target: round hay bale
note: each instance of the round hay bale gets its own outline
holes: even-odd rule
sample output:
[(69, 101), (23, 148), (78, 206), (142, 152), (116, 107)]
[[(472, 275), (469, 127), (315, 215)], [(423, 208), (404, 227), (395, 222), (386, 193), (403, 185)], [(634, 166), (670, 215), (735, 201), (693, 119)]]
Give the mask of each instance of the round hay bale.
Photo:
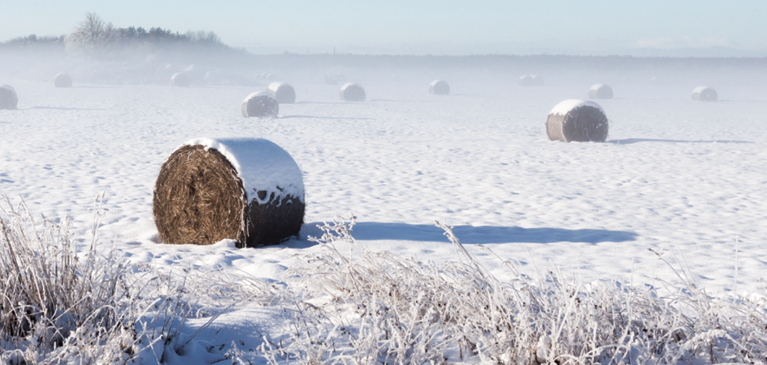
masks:
[(0, 85), (0, 110), (5, 109), (16, 109), (18, 105), (18, 97), (14, 88), (9, 85)]
[(279, 243), (298, 234), (303, 223), (305, 209), (303, 180), (300, 168), (289, 154), (277, 145), (265, 139), (218, 139), (199, 138), (187, 142), (172, 153), (162, 166), (154, 188), (153, 201), (153, 214), (161, 241), (167, 244), (185, 244), (210, 245), (224, 239), (232, 239), (238, 241), (238, 247), (252, 247)]
[(718, 96), (716, 92), (713, 88), (706, 86), (701, 86), (694, 89), (692, 93), (692, 100), (701, 101), (718, 101)]
[(276, 99), (278, 103), (295, 103), (296, 99), (296, 94), (294, 88), (290, 85), (286, 83), (278, 82), (274, 82), (268, 85), (267, 91)]
[(547, 134), (550, 140), (555, 141), (569, 142), (574, 141), (585, 142), (589, 141), (600, 142), (604, 142), (608, 136), (609, 122), (602, 108), (596, 102), (572, 99), (561, 102), (554, 107), (549, 114), (547, 119), (546, 126)]
[(364, 101), (366, 97), (365, 91), (362, 86), (356, 83), (345, 83), (341, 88), (339, 94), (341, 100), (348, 101)]
[(242, 102), (241, 109), (242, 114), (245, 118), (256, 117), (260, 118), (267, 117), (276, 117), (279, 111), (279, 103), (269, 92), (254, 92), (246, 97)]
[(530, 75), (530, 77), (532, 80), (532, 85), (535, 86), (542, 86), (544, 82), (542, 77), (538, 75)]
[(519, 85), (528, 87), (533, 85), (533, 80), (532, 76), (528, 75), (522, 75), (518, 80)]
[(601, 84), (593, 84), (589, 90), (589, 99), (613, 99), (613, 91), (609, 85)]
[(325, 83), (328, 84), (337, 85), (335, 84), (341, 83), (345, 81), (345, 75), (340, 73), (330, 72), (326, 72), (325, 75)]
[(55, 87), (62, 88), (67, 88), (72, 87), (73, 81), (70, 75), (69, 75), (65, 73), (60, 73), (56, 75), (54, 79), (54, 83)]
[(450, 89), (449, 85), (446, 81), (442, 80), (434, 80), (434, 81), (430, 83), (428, 90), (429, 94), (440, 95), (449, 95), (450, 91)]
[(181, 72), (179, 73), (175, 73), (171, 78), (171, 84), (172, 86), (181, 87), (188, 87), (190, 84), (190, 79), (185, 73)]

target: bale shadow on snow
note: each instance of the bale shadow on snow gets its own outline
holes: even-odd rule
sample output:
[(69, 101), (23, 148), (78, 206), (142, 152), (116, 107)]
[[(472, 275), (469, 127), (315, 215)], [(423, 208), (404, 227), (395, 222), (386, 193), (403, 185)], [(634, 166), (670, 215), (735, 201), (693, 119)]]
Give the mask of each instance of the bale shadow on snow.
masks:
[[(638, 236), (635, 232), (598, 229), (578, 229), (574, 230), (558, 228), (533, 228), (490, 226), (471, 226), (464, 225), (453, 227), (453, 232), (463, 244), (537, 243), (570, 242), (584, 242), (592, 244), (603, 242), (623, 242), (636, 240)], [(423, 225), (400, 223), (368, 222), (357, 222), (351, 232), (353, 237), (358, 240), (394, 240), (448, 242), (441, 229), (433, 225)], [(304, 224), (301, 234), (302, 237), (312, 236), (317, 237), (322, 236), (322, 232), (317, 226), (319, 222)]]
[(287, 115), (285, 116), (280, 116), (279, 119), (301, 118), (316, 119), (336, 119), (345, 120), (343, 119), (352, 120), (374, 120), (374, 118), (358, 117), (334, 117), (322, 116), (300, 115)]
[(38, 106), (32, 107), (21, 109), (18, 110), (31, 110), (35, 109), (54, 110), (62, 110), (87, 111), (106, 110), (108, 109), (100, 108), (75, 108), (59, 107)]
[(755, 143), (751, 141), (725, 140), (680, 140), (662, 139), (640, 138), (627, 138), (629, 139), (613, 140), (606, 141), (606, 143), (621, 144), (631, 144), (643, 142), (652, 142), (675, 143), (729, 143), (742, 144)]

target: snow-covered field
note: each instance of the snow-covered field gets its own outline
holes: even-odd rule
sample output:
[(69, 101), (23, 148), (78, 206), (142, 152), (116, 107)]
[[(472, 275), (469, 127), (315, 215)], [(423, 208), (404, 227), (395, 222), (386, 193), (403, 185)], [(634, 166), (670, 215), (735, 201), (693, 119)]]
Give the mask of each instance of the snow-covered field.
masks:
[[(197, 87), (76, 85), (70, 89), (57, 89), (50, 83), (0, 80), (13, 85), (19, 96), (19, 110), (0, 110), (0, 191), (15, 201), (22, 197), (34, 213), (54, 218), (72, 217), (75, 234), (87, 243), (95, 196), (106, 193), (102, 206), (106, 211), (98, 234), (103, 248), (114, 246), (132, 262), (164, 267), (197, 265), (279, 281), (281, 274), (296, 264), (296, 254), (317, 252), (320, 248), (306, 237), (322, 235), (316, 224), (352, 213), (358, 218), (352, 233), (360, 244), (374, 251), (386, 250), (425, 261), (457, 261), (457, 251), (434, 224), (435, 219), (451, 225), (464, 246), (500, 279), (510, 275), (493, 254), (518, 263), (525, 274), (558, 268), (566, 275), (584, 280), (612, 279), (654, 284), (658, 278), (672, 280), (674, 274), (653, 252), (679, 251), (697, 283), (719, 297), (738, 292), (764, 294), (767, 259), (767, 173), (767, 95), (763, 86), (728, 84), (718, 87), (720, 102), (708, 103), (690, 101), (693, 83), (611, 82), (616, 99), (598, 101), (610, 120), (610, 134), (606, 143), (560, 143), (547, 140), (544, 125), (548, 111), (563, 99), (585, 98), (591, 83), (549, 80), (546, 86), (526, 88), (516, 84), (511, 76), (460, 74), (449, 80), (452, 96), (427, 95), (430, 77), (360, 78), (369, 99), (364, 102), (341, 102), (335, 85), (288, 80), (296, 89), (298, 103), (281, 105), (278, 119), (243, 119), (238, 105), (245, 96), (262, 87), (218, 86)], [(299, 239), (260, 249), (237, 249), (227, 244), (208, 247), (164, 245), (158, 242), (152, 216), (152, 189), (162, 162), (181, 143), (196, 137), (262, 137), (275, 142), (291, 154), (303, 171), (307, 206), (306, 223)], [(212, 343), (228, 343), (239, 336), (251, 346), (261, 340), (245, 323), (280, 323), (280, 311), (245, 307), (218, 318), (203, 337)], [(205, 320), (188, 324), (190, 333)]]

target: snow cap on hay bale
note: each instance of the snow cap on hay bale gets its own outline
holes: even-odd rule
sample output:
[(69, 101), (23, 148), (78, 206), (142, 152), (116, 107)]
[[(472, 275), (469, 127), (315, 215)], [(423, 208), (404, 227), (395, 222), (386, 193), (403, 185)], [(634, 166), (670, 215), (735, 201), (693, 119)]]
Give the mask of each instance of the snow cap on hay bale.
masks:
[(531, 86), (533, 85), (533, 81), (532, 76), (528, 75), (523, 75), (518, 79), (519, 85), (524, 86)]
[(247, 118), (252, 117), (276, 117), (279, 111), (279, 102), (268, 92), (254, 92), (246, 97), (241, 104), (241, 110), (243, 117)]
[(434, 80), (434, 81), (430, 83), (428, 90), (429, 94), (440, 95), (449, 95), (450, 91), (450, 89), (449, 85), (446, 81), (442, 80)]
[(296, 99), (296, 95), (295, 90), (292, 86), (286, 83), (278, 82), (273, 82), (268, 86), (267, 90), (277, 101), (279, 103), (295, 103)]
[(613, 99), (613, 91), (609, 85), (601, 84), (593, 84), (589, 90), (589, 99)]
[(552, 109), (548, 116), (546, 124), (547, 134), (550, 140), (568, 142), (575, 141), (584, 142), (589, 141), (602, 142), (606, 140), (608, 133), (608, 120), (601, 106), (594, 102), (574, 99), (570, 99), (559, 103)]
[(537, 75), (530, 75), (530, 76), (532, 83), (533, 86), (542, 86), (543, 84), (543, 79), (541, 76)]
[(202, 138), (189, 141), (174, 151), (163, 164), (154, 189), (153, 212), (160, 238), (165, 244), (184, 244), (211, 245), (223, 239), (232, 239), (238, 241), (238, 247), (250, 247), (279, 243), (298, 234), (303, 223), (305, 209), (303, 180), (301, 170), (291, 156), (279, 146), (265, 139), (217, 139)]
[(54, 83), (55, 87), (63, 88), (67, 88), (72, 87), (73, 81), (70, 75), (69, 75), (65, 73), (60, 73), (56, 75), (54, 79)]
[(184, 73), (179, 72), (181, 73), (175, 73), (171, 78), (171, 84), (172, 86), (181, 87), (188, 87), (190, 84), (190, 80), (188, 76)]
[(365, 91), (362, 86), (356, 83), (346, 83), (341, 87), (339, 95), (341, 100), (350, 101), (364, 101), (366, 97)]
[(14, 88), (9, 85), (0, 85), (0, 110), (5, 109), (16, 109), (18, 104), (18, 97)]
[(706, 86), (701, 86), (694, 89), (692, 93), (692, 100), (701, 101), (718, 101), (718, 96), (716, 92), (713, 88)]

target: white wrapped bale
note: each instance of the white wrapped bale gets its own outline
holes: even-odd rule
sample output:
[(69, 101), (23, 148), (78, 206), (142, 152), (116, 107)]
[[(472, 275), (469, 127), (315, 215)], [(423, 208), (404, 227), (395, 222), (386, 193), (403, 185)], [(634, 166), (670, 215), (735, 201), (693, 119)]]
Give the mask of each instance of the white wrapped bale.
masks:
[(254, 92), (246, 97), (241, 104), (241, 110), (243, 117), (247, 118), (254, 117), (262, 118), (265, 117), (276, 117), (279, 111), (279, 103), (269, 92)]
[(172, 86), (181, 87), (188, 87), (190, 84), (190, 78), (185, 73), (181, 72), (182, 73), (175, 73), (171, 78), (171, 84)]
[(224, 239), (238, 240), (238, 247), (250, 247), (279, 243), (298, 234), (303, 223), (305, 207), (303, 182), (301, 170), (291, 156), (276, 144), (264, 139), (219, 139), (201, 138), (188, 141), (174, 151), (163, 164), (154, 189), (153, 202), (153, 212), (161, 241), (167, 244), (186, 244), (209, 245)]
[(549, 114), (547, 119), (546, 126), (547, 134), (550, 140), (555, 141), (569, 142), (574, 141), (585, 142), (589, 141), (600, 142), (604, 142), (608, 136), (609, 123), (603, 109), (596, 102), (574, 99), (562, 101), (554, 107)]
[(544, 83), (543, 79), (541, 76), (537, 75), (530, 75), (531, 81), (533, 86), (542, 86)]
[(54, 79), (54, 83), (55, 87), (60, 88), (68, 88), (72, 87), (73, 83), (72, 77), (69, 75), (65, 73), (60, 73), (56, 75)]
[(435, 80), (430, 83), (428, 90), (429, 94), (438, 95), (450, 95), (450, 89), (449, 85), (446, 81), (442, 80)]
[(14, 88), (9, 85), (0, 85), (0, 110), (5, 109), (16, 109), (18, 105), (18, 97)]
[(518, 80), (519, 85), (528, 87), (533, 85), (533, 79), (531, 75), (522, 75)]
[(268, 85), (267, 91), (276, 99), (278, 103), (282, 104), (287, 103), (295, 103), (296, 99), (296, 95), (295, 90), (292, 86), (286, 83), (278, 82), (274, 82)]
[(717, 93), (713, 88), (706, 86), (701, 86), (694, 89), (692, 93), (692, 100), (701, 101), (717, 101), (718, 97)]
[(589, 99), (613, 99), (613, 92), (612, 88), (608, 85), (602, 84), (593, 84), (589, 90)]
[(356, 83), (345, 83), (341, 88), (339, 94), (341, 100), (348, 101), (363, 101), (366, 99), (366, 95), (365, 91), (362, 86)]

